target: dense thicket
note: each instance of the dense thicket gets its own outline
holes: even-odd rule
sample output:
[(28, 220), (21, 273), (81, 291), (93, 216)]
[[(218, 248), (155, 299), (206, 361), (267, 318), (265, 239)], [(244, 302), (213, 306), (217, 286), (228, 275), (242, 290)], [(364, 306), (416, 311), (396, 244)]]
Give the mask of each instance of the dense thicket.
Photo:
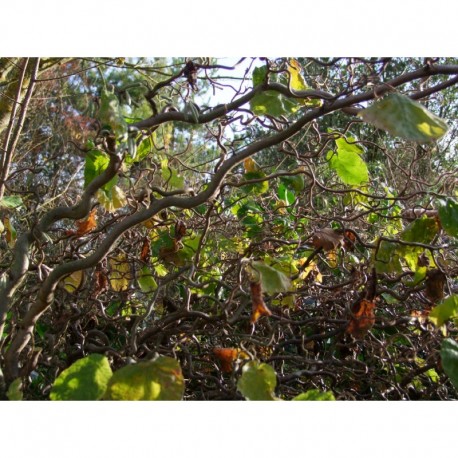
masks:
[(180, 383), (170, 398), (198, 399), (291, 398), (307, 392), (344, 399), (456, 399), (458, 359), (452, 359), (457, 337), (458, 299), (456, 288), (458, 219), (457, 188), (457, 101), (458, 61), (452, 59), (350, 58), (243, 59), (235, 61), (202, 58), (150, 59), (65, 59), (1, 58), (0, 63), (0, 378), (4, 398), (46, 399), (58, 390), (56, 380), (65, 369), (86, 363), (115, 374), (108, 389), (95, 390), (93, 397), (159, 397), (152, 387), (121, 395), (114, 380), (134, 386), (130, 371), (138, 367), (166, 393), (164, 373)]

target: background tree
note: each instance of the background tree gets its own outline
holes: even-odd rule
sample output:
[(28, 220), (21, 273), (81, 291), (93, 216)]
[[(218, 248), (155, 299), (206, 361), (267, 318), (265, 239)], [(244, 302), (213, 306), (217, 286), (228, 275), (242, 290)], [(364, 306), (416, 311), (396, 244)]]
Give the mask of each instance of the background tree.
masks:
[[(439, 360), (445, 334), (455, 337), (457, 309), (454, 282), (457, 274), (456, 131), (458, 64), (450, 59), (337, 58), (333, 59), (242, 59), (231, 68), (214, 59), (115, 59), (2, 59), (1, 152), (1, 204), (3, 230), (0, 290), (0, 349), (5, 391), (16, 387), (29, 400), (58, 395), (56, 377), (75, 362), (98, 353), (107, 357), (82, 360), (96, 366), (106, 364), (121, 375), (131, 363), (145, 364), (158, 354), (178, 361), (155, 359), (153, 371), (182, 370), (185, 399), (291, 398), (314, 389), (345, 399), (447, 399), (457, 395)], [(98, 396), (117, 397), (116, 372), (110, 386)], [(259, 379), (268, 388), (253, 393), (249, 380)]]

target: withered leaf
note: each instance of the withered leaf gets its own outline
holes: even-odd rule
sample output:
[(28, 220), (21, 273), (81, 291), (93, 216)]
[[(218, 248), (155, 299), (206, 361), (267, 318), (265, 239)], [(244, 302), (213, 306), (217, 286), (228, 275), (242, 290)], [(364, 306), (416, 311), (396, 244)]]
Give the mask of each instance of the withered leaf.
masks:
[(331, 228), (325, 228), (318, 230), (314, 233), (312, 242), (315, 248), (323, 248), (324, 251), (329, 251), (334, 250), (341, 246), (343, 243), (344, 238), (343, 234)]
[(96, 218), (96, 209), (93, 209), (89, 214), (87, 218), (83, 220), (77, 221), (76, 222), (77, 229), (76, 234), (76, 236), (80, 237), (88, 233), (94, 229), (95, 229), (97, 225)]
[(186, 228), (187, 230), (186, 224), (182, 221), (180, 220), (176, 222), (175, 227), (175, 238), (178, 242), (179, 241), (186, 235)]
[(375, 315), (374, 311), (375, 307), (375, 303), (365, 299), (363, 299), (354, 305), (352, 309), (352, 316), (349, 324), (346, 329), (346, 332), (356, 337), (360, 338), (364, 336), (370, 328), (371, 329), (375, 322)]
[(262, 297), (262, 290), (260, 282), (250, 282), (250, 290), (252, 302), (252, 311), (250, 323), (253, 324), (262, 316), (269, 316), (273, 314), (268, 308), (265, 303)]
[(238, 356), (239, 350), (235, 348), (226, 348), (216, 347), (213, 349), (213, 353), (220, 363), (222, 372), (228, 373), (232, 372), (233, 368), (233, 364), (235, 360), (236, 360)]
[(433, 302), (437, 302), (441, 301), (444, 297), (444, 289), (446, 282), (446, 277), (444, 273), (438, 269), (432, 269), (427, 272), (426, 277), (425, 283), (426, 287), (426, 296)]
[(345, 231), (344, 234), (344, 239), (343, 243), (345, 250), (349, 251), (353, 251), (356, 242), (356, 238), (355, 234), (351, 231)]
[(95, 279), (95, 287), (91, 295), (93, 299), (97, 298), (99, 294), (108, 290), (108, 280), (107, 276), (100, 268), (96, 268), (95, 273), (94, 271)]
[(151, 243), (149, 238), (147, 237), (146, 237), (143, 244), (140, 256), (140, 260), (143, 262), (147, 262), (149, 261), (150, 253), (150, 247)]

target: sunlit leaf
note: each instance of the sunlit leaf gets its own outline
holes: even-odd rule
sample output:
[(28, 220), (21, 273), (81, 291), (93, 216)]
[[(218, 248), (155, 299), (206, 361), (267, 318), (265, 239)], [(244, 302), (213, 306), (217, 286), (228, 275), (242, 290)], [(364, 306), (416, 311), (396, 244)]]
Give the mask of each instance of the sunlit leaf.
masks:
[(4, 225), (4, 229), (6, 230), (5, 237), (9, 247), (12, 248), (14, 247), (17, 238), (17, 234), (16, 230), (12, 224), (10, 218), (7, 216), (5, 216), (3, 221)]
[(22, 198), (20, 196), (12, 195), (10, 196), (5, 196), (1, 199), (0, 200), (0, 208), (11, 208), (13, 209), (22, 206), (23, 204)]
[(335, 401), (335, 398), (332, 392), (321, 391), (317, 389), (312, 389), (298, 395), (291, 400), (295, 401)]
[(458, 238), (458, 203), (456, 200), (449, 198), (439, 207), (439, 216), (441, 224), (443, 228), (448, 235)]
[(65, 290), (69, 292), (69, 293), (73, 293), (81, 288), (82, 285), (84, 280), (84, 272), (85, 271), (81, 270), (80, 271), (76, 271), (69, 275), (63, 279), (62, 280), (62, 284)]
[(388, 131), (391, 135), (418, 142), (426, 142), (440, 138), (447, 132), (448, 126), (443, 120), (430, 112), (421, 104), (403, 95), (395, 93), (391, 93), (382, 99), (377, 101), (367, 108), (357, 114), (365, 121), (372, 124), (380, 129)]
[(274, 394), (274, 391), (277, 383), (275, 370), (269, 365), (265, 363), (259, 363), (255, 361), (251, 361), (243, 365), (242, 374), (237, 383), (237, 388), (247, 400), (255, 401), (256, 400), (277, 400)]
[(246, 173), (251, 172), (255, 172), (259, 170), (259, 165), (257, 164), (253, 158), (249, 157), (243, 161), (244, 168)]
[[(266, 179), (265, 181), (261, 181), (256, 183), (251, 183), (243, 186), (242, 189), (247, 193), (262, 194), (268, 191), (269, 187), (269, 183)], [(253, 172), (249, 172), (245, 173), (243, 177), (245, 181), (254, 180), (258, 180), (263, 178), (266, 176), (264, 172), (260, 171), (255, 171)]]
[(111, 270), (109, 275), (109, 279), (111, 287), (114, 291), (124, 291), (128, 289), (131, 278), (131, 268), (130, 263), (127, 262), (127, 256), (124, 254), (119, 254), (117, 257), (109, 259), (109, 263)]
[(154, 151), (155, 151), (154, 143), (152, 142), (156, 141), (156, 131), (149, 136), (141, 141), (137, 148), (134, 156), (130, 155), (126, 156), (126, 163), (129, 164), (136, 162), (136, 163), (140, 162), (144, 159)]
[[(107, 154), (101, 151), (95, 149), (86, 153), (85, 159), (84, 180), (85, 181), (84, 185), (85, 189), (96, 177), (100, 175), (105, 171), (108, 166), (109, 162), (109, 158)], [(118, 176), (116, 174), (109, 182), (102, 187), (102, 190), (108, 191), (116, 184), (118, 180)]]
[(237, 359), (239, 352), (239, 350), (235, 348), (225, 348), (215, 347), (212, 351), (215, 356), (218, 360), (221, 366), (221, 372), (228, 373), (232, 372), (234, 363)]
[(138, 283), (142, 291), (142, 292), (146, 293), (151, 292), (156, 290), (158, 286), (157, 283), (154, 278), (151, 271), (147, 266), (143, 266), (138, 276)]
[(172, 168), (168, 165), (168, 161), (169, 160), (165, 159), (161, 161), (161, 171), (163, 180), (173, 189), (180, 189), (184, 187), (184, 177), (179, 174), (176, 169)]
[(277, 117), (287, 114), (287, 110), (285, 108), (283, 104), (279, 93), (272, 91), (266, 91), (256, 95), (251, 99), (250, 104), (251, 109), (253, 113), (259, 116), (264, 115), (269, 115)]
[(84, 235), (92, 231), (92, 230), (96, 228), (97, 224), (97, 218), (96, 214), (97, 210), (95, 207), (89, 214), (87, 218), (83, 220), (77, 221), (76, 222), (77, 229), (76, 234), (79, 237)]
[(251, 264), (250, 273), (254, 278), (259, 277), (258, 281), (260, 281), (263, 290), (266, 294), (271, 295), (276, 293), (290, 291), (292, 287), (290, 279), (281, 271), (273, 267), (268, 265), (263, 261), (253, 261)]
[(440, 227), (438, 222), (436, 218), (429, 218), (425, 216), (413, 221), (400, 235), (401, 240), (409, 242), (414, 242), (428, 244), (432, 242), (436, 236), (439, 231)]
[(107, 357), (99, 354), (93, 354), (78, 360), (60, 374), (55, 381), (50, 392), (50, 400), (98, 400), (104, 395), (108, 382), (112, 376), (112, 372)]
[(447, 320), (452, 319), (458, 317), (458, 295), (451, 295), (431, 310), (429, 317), (430, 321), (434, 323), (437, 327), (441, 327)]
[[(327, 154), (327, 159), (331, 168), (337, 172), (337, 174), (344, 184), (351, 185), (360, 185), (369, 181), (369, 175), (367, 166), (365, 162), (361, 157), (363, 151), (361, 147), (356, 144), (348, 143), (345, 138), (340, 138), (336, 140), (337, 147), (336, 152), (330, 151)], [(349, 141), (354, 139), (348, 138)]]
[[(288, 72), (290, 75), (289, 87), (294, 91), (304, 91), (309, 89), (302, 74), (302, 69), (300, 63), (295, 59), (289, 59), (288, 64)], [(296, 99), (300, 104), (308, 106), (322, 106), (322, 100), (318, 99), (302, 98), (304, 99)]]
[(108, 212), (112, 212), (127, 205), (127, 199), (124, 192), (119, 186), (114, 186), (107, 191), (100, 189), (97, 192), (97, 197), (99, 202)]
[(160, 356), (153, 361), (141, 362), (123, 367), (114, 373), (109, 382), (107, 390), (104, 398), (110, 400), (181, 400), (184, 393), (184, 381), (180, 365), (177, 360), (169, 357)]
[(458, 390), (458, 344), (455, 340), (449, 339), (444, 339), (442, 343), (441, 350), (441, 356), (442, 366), (445, 372), (448, 376), (457, 390)]

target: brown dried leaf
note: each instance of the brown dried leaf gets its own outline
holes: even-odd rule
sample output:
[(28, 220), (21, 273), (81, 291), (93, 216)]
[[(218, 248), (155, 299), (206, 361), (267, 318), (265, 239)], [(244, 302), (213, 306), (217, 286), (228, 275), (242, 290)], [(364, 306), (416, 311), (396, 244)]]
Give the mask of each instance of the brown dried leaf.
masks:
[(324, 251), (329, 251), (334, 250), (341, 246), (343, 243), (344, 238), (343, 234), (331, 228), (324, 228), (315, 232), (312, 242), (315, 248), (323, 248)]
[(96, 268), (94, 275), (95, 275), (95, 288), (91, 295), (93, 299), (97, 298), (99, 294), (108, 290), (108, 279), (106, 275), (100, 268)]
[(77, 230), (76, 232), (76, 236), (80, 237), (88, 233), (94, 229), (95, 229), (97, 225), (96, 218), (96, 209), (93, 209), (85, 220), (76, 221)]
[(180, 245), (176, 238), (172, 239), (172, 246), (170, 247), (161, 247), (159, 251), (159, 258), (167, 262), (175, 262), (177, 259), (176, 253), (179, 251)]
[(179, 241), (186, 235), (186, 230), (187, 228), (185, 223), (180, 220), (178, 220), (175, 225), (175, 238), (178, 242)]
[(371, 329), (375, 322), (375, 315), (374, 311), (375, 307), (375, 303), (365, 299), (363, 299), (355, 305), (352, 310), (352, 316), (349, 324), (347, 327), (346, 332), (356, 337), (360, 338), (364, 336), (370, 328)]
[(250, 282), (250, 288), (252, 303), (252, 311), (250, 323), (253, 324), (262, 316), (269, 316), (273, 314), (268, 308), (265, 303), (262, 297), (262, 290), (260, 282)]
[(409, 208), (411, 209), (407, 209), (402, 212), (402, 217), (408, 221), (412, 221), (425, 215), (429, 218), (430, 217), (438, 217), (438, 210), (431, 209), (417, 208)]
[(151, 243), (149, 237), (145, 238), (142, 248), (140, 256), (140, 260), (143, 262), (147, 262), (149, 261), (150, 253), (150, 249)]
[(213, 353), (220, 363), (222, 372), (227, 373), (232, 372), (233, 368), (233, 364), (236, 360), (239, 354), (239, 350), (235, 348), (227, 348), (215, 347), (213, 349)]
[(432, 269), (427, 272), (426, 277), (425, 283), (426, 287), (426, 296), (433, 302), (437, 302), (441, 301), (444, 297), (444, 288), (447, 280), (445, 274), (438, 269)]
[(344, 238), (343, 245), (346, 251), (353, 251), (356, 242), (356, 238), (355, 234), (351, 231), (346, 230), (344, 234)]

